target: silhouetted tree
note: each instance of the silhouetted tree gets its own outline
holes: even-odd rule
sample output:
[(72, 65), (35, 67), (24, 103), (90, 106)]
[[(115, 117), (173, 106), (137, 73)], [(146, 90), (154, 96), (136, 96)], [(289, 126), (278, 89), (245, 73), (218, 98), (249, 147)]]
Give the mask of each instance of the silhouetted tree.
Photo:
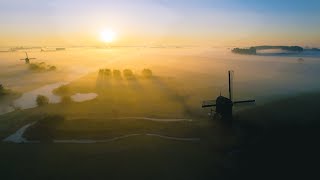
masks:
[(99, 69), (99, 76), (102, 76), (104, 72), (104, 70), (103, 69)]
[(256, 53), (256, 48), (252, 47), (247, 49), (236, 48), (232, 49), (232, 51), (233, 53), (242, 54), (255, 55)]
[(43, 106), (47, 104), (49, 104), (49, 100), (46, 96), (40, 95), (38, 95), (36, 99), (36, 102), (38, 106)]
[(105, 69), (104, 71), (104, 75), (110, 77), (111, 75), (111, 70), (109, 69)]
[(132, 70), (128, 69), (124, 69), (123, 74), (127, 79), (133, 79), (134, 77)]
[(57, 69), (56, 66), (50, 66), (48, 70), (51, 71), (55, 71)]
[(116, 69), (114, 69), (113, 72), (113, 76), (116, 78), (121, 78), (121, 71)]
[(143, 69), (142, 71), (142, 75), (146, 78), (151, 78), (153, 75), (152, 71), (149, 69)]
[(65, 95), (69, 94), (70, 90), (68, 85), (61, 85), (61, 86), (53, 90), (53, 93), (57, 95)]

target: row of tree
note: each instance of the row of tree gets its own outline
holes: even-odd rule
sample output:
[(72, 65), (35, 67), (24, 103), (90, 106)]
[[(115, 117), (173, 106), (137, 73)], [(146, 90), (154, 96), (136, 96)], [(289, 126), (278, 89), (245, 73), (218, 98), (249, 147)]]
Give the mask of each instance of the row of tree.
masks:
[(256, 55), (257, 51), (256, 53), (256, 48), (252, 47), (247, 49), (243, 48), (244, 49), (240, 48), (236, 48), (232, 49), (232, 52), (238, 54), (245, 54), (252, 55)]
[[(112, 77), (112, 76), (116, 78), (121, 78), (122, 74), (125, 78), (129, 79), (133, 79), (135, 76), (132, 70), (130, 69), (124, 69), (121, 75), (121, 71), (117, 69), (112, 70), (108, 69), (100, 69), (99, 72), (99, 76), (108, 77)], [(152, 71), (149, 69), (143, 69), (141, 73), (142, 76), (146, 78), (151, 78), (153, 75)]]
[(301, 52), (305, 50), (302, 47), (298, 46), (253, 46), (255, 47), (245, 48), (235, 48), (231, 50), (233, 53), (242, 54), (255, 55), (257, 54), (257, 50), (265, 50), (276, 49), (280, 49), (286, 51), (297, 52)]

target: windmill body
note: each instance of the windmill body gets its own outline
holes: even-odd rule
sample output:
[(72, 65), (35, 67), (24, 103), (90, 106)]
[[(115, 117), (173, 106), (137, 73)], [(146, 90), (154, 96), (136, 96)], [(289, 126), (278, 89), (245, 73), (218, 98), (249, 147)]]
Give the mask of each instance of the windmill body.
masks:
[(26, 64), (30, 64), (30, 60), (33, 59), (37, 59), (35, 58), (30, 58), (29, 59), (28, 54), (29, 53), (25, 52), (26, 56), (26, 58), (22, 59), (19, 60), (24, 60)]
[(232, 81), (233, 77), (233, 71), (229, 71), (228, 73), (229, 81), (229, 98), (222, 96), (221, 95), (216, 98), (216, 100), (203, 101), (202, 108), (206, 108), (211, 107), (209, 108), (215, 107), (215, 113), (219, 115), (221, 118), (222, 119), (228, 119), (228, 120), (232, 119), (233, 113), (233, 106), (234, 104), (253, 103), (255, 102), (255, 100), (251, 100), (235, 101), (232, 100), (232, 89), (233, 85)]

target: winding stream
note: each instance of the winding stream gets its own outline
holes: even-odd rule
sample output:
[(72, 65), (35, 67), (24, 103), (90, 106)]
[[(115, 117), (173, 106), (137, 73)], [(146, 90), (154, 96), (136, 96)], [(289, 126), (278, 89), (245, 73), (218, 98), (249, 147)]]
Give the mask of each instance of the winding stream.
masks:
[(24, 126), (19, 129), (14, 133), (3, 140), (4, 142), (21, 143), (32, 143), (35, 141), (29, 141), (23, 137), (23, 135), (27, 129), (36, 123), (37, 122), (32, 122), (34, 123), (30, 123)]

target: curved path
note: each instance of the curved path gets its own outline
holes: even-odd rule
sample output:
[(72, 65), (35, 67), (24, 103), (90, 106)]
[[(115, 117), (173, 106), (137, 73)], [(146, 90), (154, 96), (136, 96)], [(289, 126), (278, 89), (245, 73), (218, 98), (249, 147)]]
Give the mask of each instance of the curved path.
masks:
[[(108, 139), (99, 140), (85, 139), (79, 139), (53, 140), (53, 143), (67, 143), (84, 144), (101, 143), (105, 143), (119, 140), (135, 136), (149, 136), (156, 137), (164, 139), (180, 141), (200, 141), (200, 138), (184, 138), (178, 137), (166, 136), (158, 134), (146, 133), (148, 134), (131, 134), (112, 138)], [(28, 128), (36, 123), (37, 122), (33, 122), (26, 125), (19, 129), (14, 133), (3, 140), (4, 142), (19, 143), (39, 143), (39, 141), (30, 141), (24, 138), (23, 135)]]
[(152, 121), (165, 122), (174, 122), (183, 121), (187, 121), (191, 122), (193, 120), (191, 119), (181, 119), (183, 118), (177, 119), (172, 118), (170, 119), (155, 118), (145, 117), (121, 117), (117, 118), (111, 118), (114, 119), (121, 119), (119, 120), (124, 119), (140, 119)]
[(130, 135), (126, 135), (113, 138), (109, 139), (99, 140), (78, 139), (62, 140), (55, 140), (52, 142), (56, 143), (60, 143), (75, 144), (84, 144), (101, 143), (105, 143), (115, 141), (122, 139), (123, 139), (135, 136), (150, 136), (157, 137), (165, 139), (180, 141), (200, 141), (200, 138), (183, 138), (177, 137), (165, 136), (157, 134), (128, 134)]

